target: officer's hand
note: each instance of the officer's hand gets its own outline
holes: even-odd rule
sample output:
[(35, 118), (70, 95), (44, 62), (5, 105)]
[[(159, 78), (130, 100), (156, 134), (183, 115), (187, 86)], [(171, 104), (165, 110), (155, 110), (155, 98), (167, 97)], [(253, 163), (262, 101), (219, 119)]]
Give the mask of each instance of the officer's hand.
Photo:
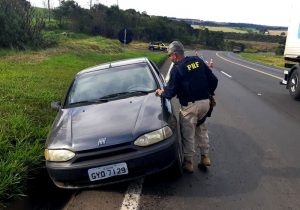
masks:
[(158, 88), (155, 92), (155, 93), (157, 96), (161, 96), (161, 95), (163, 92), (163, 90), (159, 89)]
[(212, 107), (216, 106), (216, 101), (214, 97), (212, 96), (210, 96), (209, 100), (210, 98), (210, 104)]

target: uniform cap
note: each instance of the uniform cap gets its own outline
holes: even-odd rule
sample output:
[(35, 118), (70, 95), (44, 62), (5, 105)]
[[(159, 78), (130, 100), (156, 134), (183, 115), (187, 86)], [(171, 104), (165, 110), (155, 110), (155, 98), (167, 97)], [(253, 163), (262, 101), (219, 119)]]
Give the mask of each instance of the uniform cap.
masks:
[(175, 53), (180, 55), (184, 55), (184, 47), (181, 42), (177, 41), (173, 41), (168, 47), (167, 52), (168, 50), (168, 55), (172, 54), (170, 53)]

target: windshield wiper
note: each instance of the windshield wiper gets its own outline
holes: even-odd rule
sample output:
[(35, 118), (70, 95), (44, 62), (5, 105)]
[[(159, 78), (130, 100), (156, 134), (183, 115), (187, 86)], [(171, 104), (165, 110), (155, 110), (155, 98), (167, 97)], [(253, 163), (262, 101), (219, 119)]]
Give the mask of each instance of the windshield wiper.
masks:
[(100, 98), (101, 99), (106, 99), (119, 98), (125, 96), (130, 96), (134, 95), (147, 94), (154, 91), (154, 90), (147, 91), (141, 90), (137, 90), (133, 91), (129, 91), (117, 93), (107, 95)]
[(110, 100), (106, 99), (98, 98), (100, 99), (87, 100), (81, 101), (70, 103), (68, 104), (71, 105), (86, 104), (100, 103), (98, 102), (104, 103), (109, 101)]
[(109, 99), (117, 97), (128, 94), (128, 92), (120, 92), (122, 93), (117, 93), (106, 95), (100, 98), (101, 99)]
[(155, 91), (156, 90), (136, 90), (134, 91), (129, 92), (132, 93), (143, 93), (147, 94)]

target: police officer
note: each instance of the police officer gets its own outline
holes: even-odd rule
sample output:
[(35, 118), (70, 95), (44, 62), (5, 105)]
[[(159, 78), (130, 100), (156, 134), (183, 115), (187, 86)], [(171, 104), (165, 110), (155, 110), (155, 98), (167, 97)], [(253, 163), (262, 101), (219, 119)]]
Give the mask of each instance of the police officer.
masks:
[(184, 55), (184, 46), (178, 41), (173, 41), (168, 48), (168, 55), (174, 65), (171, 71), (170, 79), (164, 90), (159, 89), (155, 90), (157, 95), (170, 99), (175, 96), (177, 96), (181, 105), (179, 116), (182, 137), (183, 151), (184, 156), (183, 169), (191, 173), (194, 171), (193, 164), (193, 157), (195, 153), (195, 144), (200, 147), (201, 155), (201, 159), (199, 165), (210, 166), (211, 162), (208, 156), (209, 150), (209, 142), (208, 131), (205, 122), (197, 126), (197, 122), (205, 116), (209, 110), (210, 106), (210, 102), (209, 98), (213, 96), (218, 83), (218, 80), (207, 65), (197, 56), (193, 56), (189, 57)]

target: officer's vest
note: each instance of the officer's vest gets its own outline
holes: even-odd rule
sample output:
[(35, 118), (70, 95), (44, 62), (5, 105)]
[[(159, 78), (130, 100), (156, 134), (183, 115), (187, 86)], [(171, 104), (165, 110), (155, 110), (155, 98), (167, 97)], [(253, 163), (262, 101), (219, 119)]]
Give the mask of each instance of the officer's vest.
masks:
[(191, 57), (187, 57), (177, 66), (180, 77), (180, 83), (177, 95), (179, 99), (181, 104), (184, 105), (188, 103), (189, 102), (193, 102), (198, 100), (207, 99), (209, 98), (208, 83), (207, 76), (205, 72), (207, 67), (205, 65), (201, 59), (195, 56)]

